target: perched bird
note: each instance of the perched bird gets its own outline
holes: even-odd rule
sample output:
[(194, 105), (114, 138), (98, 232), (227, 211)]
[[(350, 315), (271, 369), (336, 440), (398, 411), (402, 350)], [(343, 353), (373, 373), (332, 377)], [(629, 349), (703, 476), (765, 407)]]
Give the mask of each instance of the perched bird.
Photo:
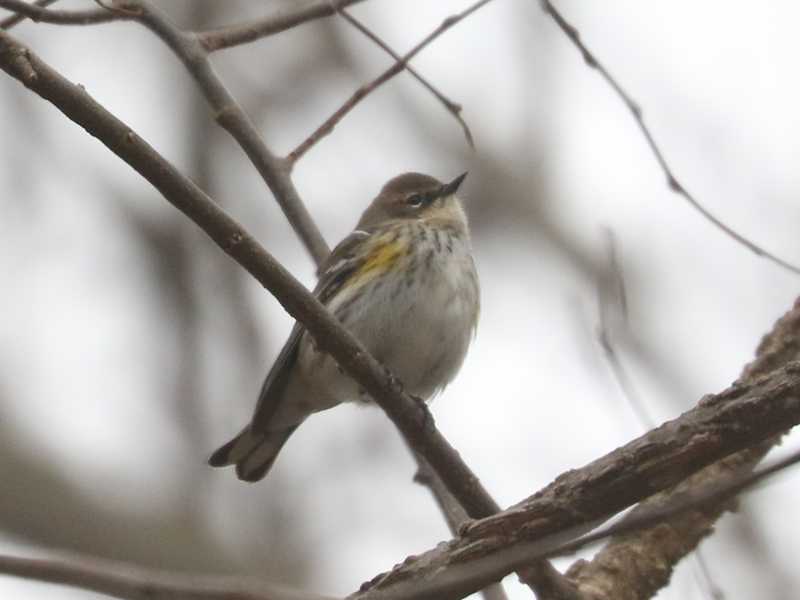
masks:
[[(336, 247), (320, 269), (320, 280), (313, 293), (362, 344), (399, 379), (408, 393), (428, 401), (454, 378), (462, 363), (476, 327), (479, 310), (479, 285), (473, 261), (466, 215), (456, 194), (466, 172), (445, 185), (432, 177), (417, 173), (406, 173), (389, 180), (362, 215), (355, 230)], [(216, 451), (209, 460), (210, 466), (236, 465), (237, 476), (244, 481), (258, 481), (266, 475), (287, 439), (310, 414), (353, 400), (369, 401), (369, 397), (338, 365), (331, 356), (317, 349), (315, 341), (298, 322), (264, 381), (252, 420), (239, 435)]]

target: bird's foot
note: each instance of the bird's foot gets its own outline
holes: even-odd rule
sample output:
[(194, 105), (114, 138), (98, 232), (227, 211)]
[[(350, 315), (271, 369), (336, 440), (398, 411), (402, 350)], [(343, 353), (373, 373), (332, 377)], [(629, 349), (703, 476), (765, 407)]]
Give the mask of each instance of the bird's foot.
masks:
[(420, 423), (424, 431), (431, 431), (435, 430), (435, 423), (434, 418), (425, 400), (418, 396), (413, 395), (409, 395), (416, 405), (418, 410), (420, 413)]

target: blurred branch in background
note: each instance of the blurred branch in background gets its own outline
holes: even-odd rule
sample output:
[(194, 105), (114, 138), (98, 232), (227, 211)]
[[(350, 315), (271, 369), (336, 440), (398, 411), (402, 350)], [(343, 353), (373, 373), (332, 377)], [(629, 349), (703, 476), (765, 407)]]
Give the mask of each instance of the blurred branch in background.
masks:
[[(461, 12), (447, 18), (436, 28), (404, 55), (398, 58), (394, 64), (370, 82), (359, 87), (343, 104), (288, 155), (287, 160), (291, 163), (295, 163), (318, 142), (323, 138), (331, 133), (337, 124), (363, 99), (386, 82), (407, 68), (407, 63), (415, 56), (442, 34), (461, 21), (490, 2), (492, 0), (480, 0)], [(469, 130), (465, 128), (468, 141), (472, 147), (472, 138)], [(451, 110), (464, 128), (465, 126), (456, 111)]]
[(462, 106), (448, 98), (412, 67), (407, 63), (408, 59), (404, 59), (398, 54), (383, 40), (363, 23), (342, 8), (337, 8), (338, 13), (349, 23), (374, 42), (388, 54), (398, 63), (405, 64), (405, 70), (409, 73), (427, 89), (453, 116), (458, 122), (462, 128), (468, 145), (473, 149), (475, 148), (474, 140), (471, 132), (467, 124), (461, 115)]
[(39, 581), (69, 586), (127, 600), (333, 600), (332, 597), (299, 591), (288, 587), (236, 576), (217, 577), (194, 575), (185, 575), (152, 569), (138, 568), (128, 563), (99, 559), (46, 560), (20, 558), (0, 555), (0, 572)]
[(669, 165), (662, 151), (649, 128), (644, 121), (642, 108), (618, 82), (582, 41), (579, 30), (568, 22), (549, 0), (538, 0), (544, 12), (551, 17), (560, 29), (580, 52), (586, 64), (598, 72), (620, 98), (634, 119), (665, 176), (668, 187), (671, 191), (684, 198), (703, 218), (725, 234), (755, 254), (795, 274), (800, 274), (800, 267), (781, 258), (767, 251), (730, 227), (716, 217), (695, 198), (678, 179)]

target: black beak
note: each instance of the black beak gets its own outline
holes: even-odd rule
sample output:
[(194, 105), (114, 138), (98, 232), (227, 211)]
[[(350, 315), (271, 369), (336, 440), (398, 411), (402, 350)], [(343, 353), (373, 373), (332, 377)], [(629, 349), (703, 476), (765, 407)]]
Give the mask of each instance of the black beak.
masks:
[(450, 182), (442, 186), (440, 196), (442, 197), (446, 197), (456, 193), (461, 184), (468, 174), (469, 173), (465, 172), (460, 175)]

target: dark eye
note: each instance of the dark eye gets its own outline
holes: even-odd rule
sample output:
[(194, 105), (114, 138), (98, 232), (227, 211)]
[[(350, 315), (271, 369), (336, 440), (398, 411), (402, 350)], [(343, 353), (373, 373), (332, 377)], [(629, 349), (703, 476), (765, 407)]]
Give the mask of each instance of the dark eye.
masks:
[(419, 193), (415, 193), (417, 194), (412, 194), (406, 198), (406, 203), (410, 206), (416, 208), (420, 207), (424, 204), (426, 199), (424, 195)]

